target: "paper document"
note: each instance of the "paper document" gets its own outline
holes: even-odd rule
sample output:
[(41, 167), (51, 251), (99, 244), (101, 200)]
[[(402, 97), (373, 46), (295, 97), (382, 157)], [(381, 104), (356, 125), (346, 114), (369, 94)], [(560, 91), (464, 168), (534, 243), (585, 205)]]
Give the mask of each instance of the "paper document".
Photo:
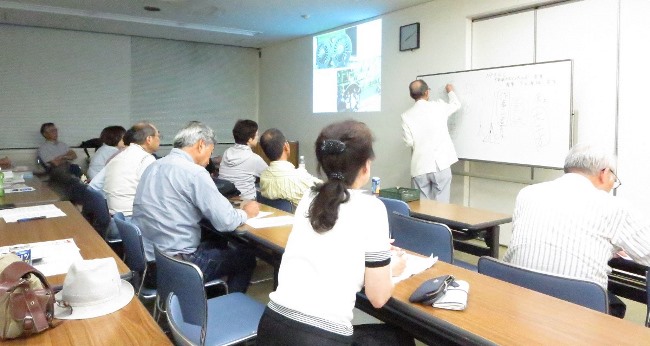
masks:
[(424, 257), (407, 253), (401, 255), (406, 258), (406, 267), (403, 272), (400, 276), (392, 277), (392, 280), (394, 284), (406, 279), (427, 269), (433, 266), (437, 261), (439, 257), (433, 257), (433, 254), (429, 257)]
[(274, 213), (272, 212), (268, 212), (260, 211), (257, 216), (256, 216), (252, 218), (249, 219), (251, 219), (262, 218), (270, 215)]
[(0, 218), (4, 218), (5, 222), (9, 223), (27, 221), (39, 219), (66, 216), (64, 212), (52, 204), (34, 206), (0, 210)]
[(31, 249), (31, 253), (32, 265), (38, 270), (46, 276), (49, 276), (67, 273), (70, 266), (73, 262), (83, 259), (73, 239), (65, 239), (50, 241), (25, 244), (18, 244), (10, 246), (0, 247), (0, 254), (10, 252), (14, 248), (23, 248), (27, 247)]
[(4, 181), (5, 187), (15, 184), (25, 183), (22, 173), (18, 175), (13, 175), (13, 177), (9, 178), (5, 175), (5, 179)]
[(465, 281), (461, 280), (456, 280), (448, 286), (445, 294), (435, 302), (433, 303), (432, 307), (453, 310), (463, 310), (466, 308), (467, 304), (469, 289), (469, 283)]
[(294, 215), (285, 215), (285, 216), (257, 218), (247, 219), (246, 224), (254, 228), (264, 228), (281, 226), (286, 225), (293, 224)]

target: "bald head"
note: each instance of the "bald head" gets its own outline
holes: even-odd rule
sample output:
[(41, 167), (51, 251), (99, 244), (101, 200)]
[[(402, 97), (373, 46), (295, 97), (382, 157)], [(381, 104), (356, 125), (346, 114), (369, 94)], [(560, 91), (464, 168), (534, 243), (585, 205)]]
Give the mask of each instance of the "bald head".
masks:
[(416, 80), (412, 82), (411, 82), (409, 86), (409, 90), (411, 98), (412, 98), (416, 101), (420, 99), (428, 99), (428, 92), (429, 88), (427, 84), (427, 83), (422, 80)]

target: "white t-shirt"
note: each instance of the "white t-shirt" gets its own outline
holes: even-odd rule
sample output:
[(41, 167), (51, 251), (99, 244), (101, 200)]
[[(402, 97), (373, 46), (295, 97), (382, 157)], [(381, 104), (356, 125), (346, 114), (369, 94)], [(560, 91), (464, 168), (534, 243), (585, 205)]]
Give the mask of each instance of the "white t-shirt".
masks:
[(147, 152), (139, 144), (131, 143), (130, 146), (121, 152), (108, 162), (103, 170), (92, 180), (90, 185), (94, 188), (103, 190), (111, 215), (121, 211), (125, 216), (132, 216), (133, 202), (138, 184), (141, 176), (145, 169), (152, 163), (156, 161), (154, 156)]
[(279, 284), (277, 290), (271, 293), (269, 307), (287, 317), (342, 335), (351, 335), (353, 311), (356, 295), (364, 285), (365, 267), (370, 266), (382, 266), (390, 264), (390, 250), (387, 214), (384, 204), (375, 197), (362, 190), (350, 190), (350, 200), (340, 205), (337, 222), (331, 230), (321, 234), (314, 231), (306, 215), (313, 198), (313, 194), (306, 194), (297, 206), (294, 223), (282, 260), (279, 273)]
[(93, 179), (105, 166), (107, 160), (120, 150), (116, 147), (115, 147), (104, 144), (99, 148), (97, 150), (92, 157), (89, 166), (87, 173), (88, 178)]

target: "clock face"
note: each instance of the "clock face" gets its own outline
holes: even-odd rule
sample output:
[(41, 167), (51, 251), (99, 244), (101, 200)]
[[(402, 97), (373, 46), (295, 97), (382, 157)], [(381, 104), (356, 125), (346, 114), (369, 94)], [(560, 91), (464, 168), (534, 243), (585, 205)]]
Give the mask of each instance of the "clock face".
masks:
[(419, 48), (420, 43), (419, 40), (420, 23), (415, 23), (407, 25), (400, 27), (400, 51), (411, 50)]

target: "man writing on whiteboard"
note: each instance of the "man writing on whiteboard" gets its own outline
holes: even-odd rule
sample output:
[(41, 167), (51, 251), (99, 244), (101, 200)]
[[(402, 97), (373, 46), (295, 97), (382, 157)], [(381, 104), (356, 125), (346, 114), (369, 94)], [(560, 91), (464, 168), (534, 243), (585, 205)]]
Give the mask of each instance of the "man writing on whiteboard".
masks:
[(424, 80), (415, 80), (409, 84), (410, 97), (415, 100), (415, 104), (408, 110), (401, 115), (403, 134), (403, 139), (407, 146), (412, 147), (411, 174), (413, 187), (419, 189), (422, 197), (448, 203), (450, 199), (450, 188), (452, 177), (450, 166), (458, 160), (447, 126), (447, 118), (459, 109), (461, 105), (450, 83), (445, 86), (448, 96), (448, 102), (441, 100), (429, 101), (430, 89)]

